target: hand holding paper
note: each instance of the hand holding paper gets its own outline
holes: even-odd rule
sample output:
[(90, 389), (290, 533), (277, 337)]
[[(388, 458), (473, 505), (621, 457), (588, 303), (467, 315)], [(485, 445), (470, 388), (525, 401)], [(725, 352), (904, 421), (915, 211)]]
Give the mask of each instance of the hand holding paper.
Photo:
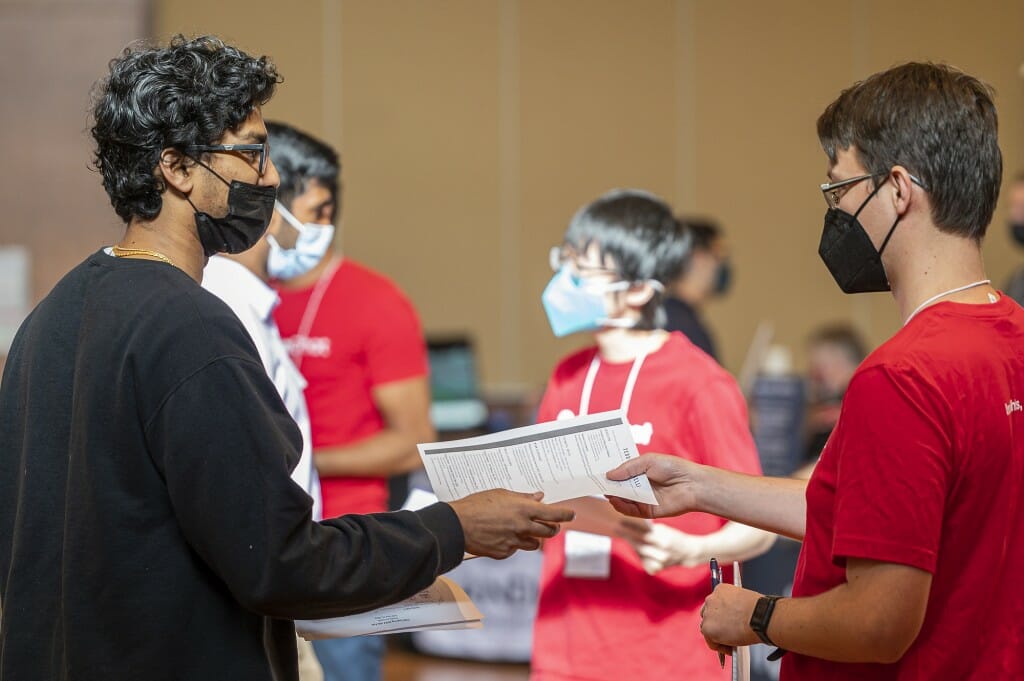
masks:
[(606, 474), (610, 481), (634, 480), (637, 476), (643, 476), (649, 484), (656, 501), (652, 503), (630, 498), (610, 498), (609, 500), (618, 511), (627, 515), (643, 518), (655, 518), (673, 516), (698, 509), (696, 494), (699, 484), (698, 477), (704, 467), (681, 457), (662, 454), (646, 454), (638, 458), (628, 460)]
[(568, 508), (540, 503), (543, 493), (521, 493), (498, 489), (494, 489), (469, 495), (461, 499), (449, 502), (462, 524), (465, 540), (465, 551), (470, 554), (500, 559), (508, 557), (517, 550), (534, 550), (540, 547), (540, 540), (555, 536), (559, 530), (559, 523), (572, 520), (574, 513)]
[(585, 416), (516, 429), (492, 435), (450, 442), (418, 445), (425, 469), (434, 491), (441, 500), (450, 501), (487, 489), (506, 489), (519, 492), (543, 492), (548, 503), (597, 494), (622, 497), (650, 506), (658, 504), (644, 475), (624, 476), (613, 482), (605, 475), (608, 471), (638, 456), (629, 425), (620, 410)]

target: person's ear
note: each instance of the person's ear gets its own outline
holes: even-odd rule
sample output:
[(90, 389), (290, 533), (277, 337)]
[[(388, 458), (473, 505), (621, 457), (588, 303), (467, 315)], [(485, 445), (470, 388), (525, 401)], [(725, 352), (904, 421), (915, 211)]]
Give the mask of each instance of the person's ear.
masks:
[(192, 164), (189, 163), (189, 159), (179, 151), (173, 148), (167, 148), (161, 151), (156, 173), (166, 186), (174, 189), (182, 195), (187, 196), (191, 193), (193, 186)]
[(910, 208), (914, 200), (914, 189), (920, 189), (911, 178), (911, 174), (902, 166), (895, 166), (890, 173), (890, 179), (892, 183), (893, 189), (891, 196), (893, 206), (899, 216), (904, 215)]
[(645, 282), (634, 286), (627, 290), (625, 296), (625, 301), (628, 306), (632, 308), (640, 308), (647, 304), (653, 297), (655, 293), (655, 288), (649, 282)]

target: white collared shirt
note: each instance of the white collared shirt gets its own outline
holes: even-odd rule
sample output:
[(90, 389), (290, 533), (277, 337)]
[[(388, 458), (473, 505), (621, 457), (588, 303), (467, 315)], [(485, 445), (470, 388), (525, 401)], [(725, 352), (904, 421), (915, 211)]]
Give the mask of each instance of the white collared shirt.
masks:
[(277, 389), (289, 413), (298, 425), (304, 441), (300, 461), (292, 473), (292, 479), (313, 498), (313, 520), (322, 519), (322, 505), (319, 480), (312, 463), (310, 420), (303, 393), (306, 382), (289, 357), (272, 314), (279, 301), (277, 293), (246, 267), (228, 258), (212, 256), (203, 273), (202, 286), (225, 302), (235, 313), (254, 342), (268, 375)]

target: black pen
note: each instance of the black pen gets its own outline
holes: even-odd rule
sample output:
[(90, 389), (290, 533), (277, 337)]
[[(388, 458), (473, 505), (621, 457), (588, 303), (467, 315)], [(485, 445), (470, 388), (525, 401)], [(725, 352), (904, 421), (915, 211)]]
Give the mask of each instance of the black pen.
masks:
[[(721, 569), (716, 558), (710, 558), (711, 584), (712, 593), (722, 580), (722, 574)], [(725, 657), (724, 653), (720, 652), (718, 654), (722, 669), (724, 669), (725, 663)]]

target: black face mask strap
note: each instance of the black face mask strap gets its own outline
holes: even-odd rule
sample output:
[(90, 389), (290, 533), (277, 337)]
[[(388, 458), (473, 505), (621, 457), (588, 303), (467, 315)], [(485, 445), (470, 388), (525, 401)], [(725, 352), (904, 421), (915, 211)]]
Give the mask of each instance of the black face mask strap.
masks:
[(226, 180), (208, 165), (197, 158), (193, 156), (185, 154), (197, 164), (201, 166), (207, 170), (222, 182), (230, 187), (231, 183)]
[[(893, 234), (902, 216), (898, 216), (889, 230), (878, 251), (878, 255), (881, 256)], [(888, 179), (888, 175), (885, 181), (879, 183), (871, 193), (859, 207), (853, 217), (856, 219), (870, 200), (876, 195)]]
[[(222, 182), (230, 187), (232, 185), (208, 165), (204, 163), (197, 158), (193, 156), (186, 154), (187, 157), (191, 159), (197, 164), (207, 170)], [(191, 205), (195, 212), (199, 213), (200, 212), (191, 200), (189, 196), (184, 196), (190, 205)]]
[(901, 216), (898, 216), (891, 227), (886, 236), (878, 251), (879, 256), (881, 256), (888, 243), (891, 238), (896, 227), (901, 219)]
[[(879, 183), (869, 195), (862, 203), (853, 216), (856, 219), (865, 207), (871, 200), (880, 190), (885, 183), (884, 181)], [(886, 176), (886, 181), (888, 178)]]

